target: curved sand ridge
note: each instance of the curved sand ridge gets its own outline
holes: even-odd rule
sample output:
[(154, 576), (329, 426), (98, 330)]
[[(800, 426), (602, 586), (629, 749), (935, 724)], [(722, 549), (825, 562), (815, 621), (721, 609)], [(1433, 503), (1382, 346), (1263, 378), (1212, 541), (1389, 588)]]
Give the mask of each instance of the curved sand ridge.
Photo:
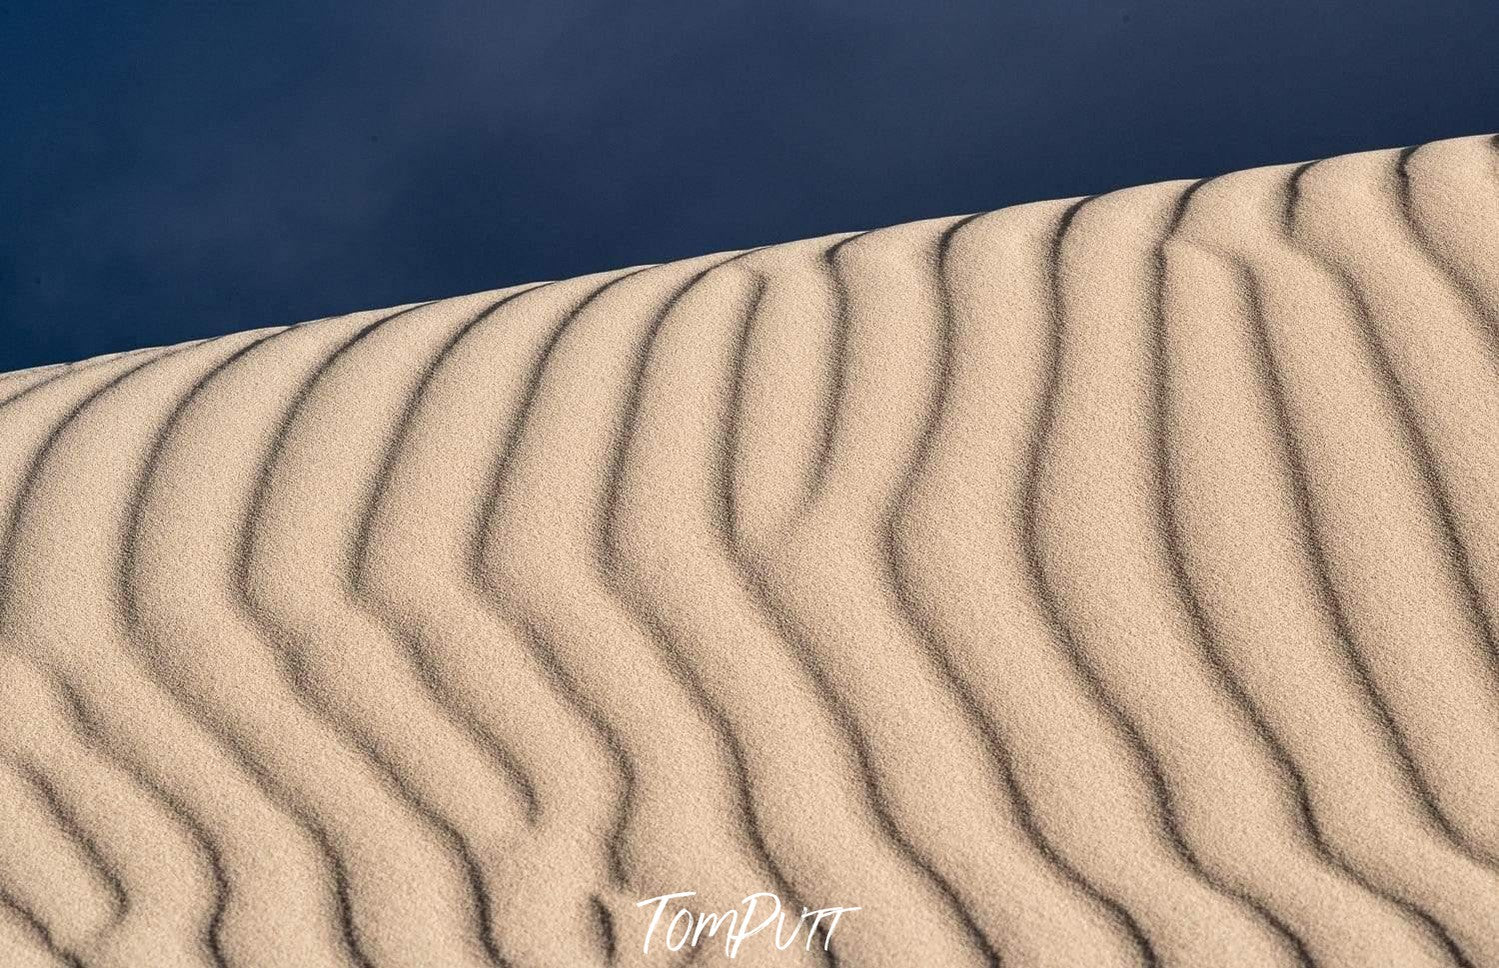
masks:
[[(169, 966), (1004, 965), (1499, 966), (1499, 145), (1474, 138), (1000, 210), (337, 318), (0, 376), (0, 955), (4, 965)], [(788, 908), (859, 907), (807, 948), (751, 936), (730, 962), (721, 935), (671, 953), (638, 900), (687, 890), (694, 912), (727, 912), (753, 891), (774, 891)]]

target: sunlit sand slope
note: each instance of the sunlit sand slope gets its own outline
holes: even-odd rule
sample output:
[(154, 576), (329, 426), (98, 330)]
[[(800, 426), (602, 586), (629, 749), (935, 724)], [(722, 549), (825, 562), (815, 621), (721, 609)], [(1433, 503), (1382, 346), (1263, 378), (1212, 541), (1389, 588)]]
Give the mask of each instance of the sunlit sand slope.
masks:
[[(954, 966), (1499, 966), (1499, 146), (1474, 138), (1012, 208), (310, 322), (0, 376), (0, 964), (233, 968), (727, 965)], [(679, 906), (723, 915), (756, 891), (778, 895), (785, 951), (769, 928), (733, 946), (730, 926), (685, 945), (666, 925)], [(859, 907), (812, 933), (802, 908)], [(684, 891), (655, 929), (647, 898)]]

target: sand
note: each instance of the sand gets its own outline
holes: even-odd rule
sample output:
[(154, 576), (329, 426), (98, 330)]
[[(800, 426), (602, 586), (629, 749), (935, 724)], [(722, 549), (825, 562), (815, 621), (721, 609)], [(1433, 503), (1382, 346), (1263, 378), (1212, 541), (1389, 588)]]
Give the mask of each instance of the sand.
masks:
[[(1468, 138), (949, 218), (351, 315), (0, 377), (0, 964), (90, 966), (876, 966), (1499, 966), (1499, 139)], [(746, 937), (744, 903), (772, 892), (790, 916)], [(803, 909), (858, 908), (811, 933)], [(699, 943), (666, 925), (683, 905)]]

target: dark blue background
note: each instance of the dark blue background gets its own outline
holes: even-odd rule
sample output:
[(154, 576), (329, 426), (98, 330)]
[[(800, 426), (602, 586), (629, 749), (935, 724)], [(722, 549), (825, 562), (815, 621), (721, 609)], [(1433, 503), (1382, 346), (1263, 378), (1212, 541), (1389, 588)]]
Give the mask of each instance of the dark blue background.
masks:
[(306, 0), (297, 4), (24, 2), (0, 11), (0, 370), (534, 280), (1128, 185), (1499, 129), (1499, 3), (1371, 0), (1174, 0), (1162, 3), (767, 0), (661, 2), (420, 0)]

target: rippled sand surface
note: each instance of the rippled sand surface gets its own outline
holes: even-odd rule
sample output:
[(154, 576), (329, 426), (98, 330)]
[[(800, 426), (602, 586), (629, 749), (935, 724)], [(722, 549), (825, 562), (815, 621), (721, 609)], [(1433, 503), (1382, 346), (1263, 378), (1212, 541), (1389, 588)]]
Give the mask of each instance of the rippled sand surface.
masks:
[[(686, 965), (1005, 966), (1499, 966), (1499, 143), (1468, 138), (880, 229), (310, 322), (0, 376), (0, 965), (165, 968)], [(787, 908), (860, 908), (781, 952), (763, 932), (729, 957), (721, 935), (670, 951), (639, 900), (686, 890), (694, 912), (729, 912), (749, 893), (773, 891)]]

